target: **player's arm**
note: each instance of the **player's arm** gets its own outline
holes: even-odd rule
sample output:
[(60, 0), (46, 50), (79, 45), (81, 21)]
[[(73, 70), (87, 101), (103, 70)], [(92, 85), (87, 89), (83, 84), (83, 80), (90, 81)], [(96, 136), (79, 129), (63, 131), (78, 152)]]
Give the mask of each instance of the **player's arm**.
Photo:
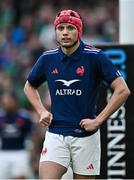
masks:
[(81, 126), (82, 127), (86, 129), (84, 130), (91, 131), (97, 129), (104, 121), (108, 119), (108, 117), (112, 115), (124, 102), (125, 104), (125, 102), (130, 94), (130, 90), (128, 88), (126, 83), (123, 79), (122, 77), (119, 77), (115, 79), (111, 84), (111, 88), (113, 89), (113, 93), (111, 97), (106, 106), (94, 120), (95, 121), (89, 121), (89, 119), (85, 119), (81, 120), (80, 124)]
[(45, 126), (48, 126), (51, 122), (52, 118), (52, 114), (47, 111), (42, 102), (40, 96), (38, 92), (38, 89), (30, 84), (27, 80), (24, 87), (24, 92), (26, 95), (30, 102), (33, 106), (39, 115), (40, 117), (40, 122), (39, 120), (40, 124), (41, 124)]
[(101, 125), (103, 122), (104, 121), (111, 115), (124, 103), (125, 103), (125, 102), (130, 94), (130, 90), (128, 88), (126, 83), (123, 79), (122, 77), (119, 77), (113, 81), (111, 85), (112, 90), (113, 88), (113, 93), (108, 103), (102, 112), (97, 116), (96, 121)]

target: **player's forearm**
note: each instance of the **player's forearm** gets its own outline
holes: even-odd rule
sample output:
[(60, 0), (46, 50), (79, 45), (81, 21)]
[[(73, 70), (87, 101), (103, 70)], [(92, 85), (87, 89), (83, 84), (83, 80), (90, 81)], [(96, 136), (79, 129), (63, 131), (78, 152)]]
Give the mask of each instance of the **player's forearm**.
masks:
[(108, 103), (101, 113), (96, 117), (96, 119), (100, 125), (109, 117), (119, 108), (120, 108), (121, 105), (124, 104), (128, 97), (130, 93), (129, 89), (125, 88), (120, 88), (116, 90), (115, 90), (113, 94)]
[(30, 85), (31, 84), (27, 81), (24, 88), (24, 91), (27, 97), (32, 105), (35, 109), (39, 115), (44, 111), (47, 111), (43, 105), (38, 92), (37, 89)]

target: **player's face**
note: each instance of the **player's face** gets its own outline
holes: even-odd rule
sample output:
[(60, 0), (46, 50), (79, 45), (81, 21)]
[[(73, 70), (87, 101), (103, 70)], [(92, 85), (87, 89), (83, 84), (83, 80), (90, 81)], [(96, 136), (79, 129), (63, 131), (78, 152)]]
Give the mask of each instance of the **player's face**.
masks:
[(59, 24), (56, 28), (56, 36), (57, 40), (60, 44), (61, 46), (65, 48), (69, 48), (73, 46), (78, 40), (78, 31), (76, 27), (76, 26), (73, 25), (68, 23), (61, 23), (63, 24)]

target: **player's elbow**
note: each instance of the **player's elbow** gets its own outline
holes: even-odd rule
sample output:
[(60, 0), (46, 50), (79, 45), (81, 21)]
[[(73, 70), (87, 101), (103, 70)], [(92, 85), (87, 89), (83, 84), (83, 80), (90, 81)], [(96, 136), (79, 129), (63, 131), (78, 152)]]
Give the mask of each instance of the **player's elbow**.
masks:
[(118, 78), (113, 82), (111, 86), (117, 96), (119, 96), (122, 100), (123, 101), (124, 101), (129, 97), (130, 93), (130, 91), (125, 81), (120, 77), (121, 78)]
[(126, 100), (127, 100), (127, 99), (131, 93), (128, 87), (126, 86), (124, 86), (120, 88), (119, 92), (123, 99)]
[(127, 99), (131, 93), (131, 92), (128, 87), (124, 90), (125, 97), (126, 95)]

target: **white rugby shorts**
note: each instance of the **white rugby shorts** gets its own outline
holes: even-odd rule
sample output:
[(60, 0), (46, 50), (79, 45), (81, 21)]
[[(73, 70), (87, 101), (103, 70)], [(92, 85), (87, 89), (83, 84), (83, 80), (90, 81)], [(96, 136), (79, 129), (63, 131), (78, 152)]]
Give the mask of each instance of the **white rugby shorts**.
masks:
[(85, 137), (81, 137), (65, 136), (48, 132), (47, 130), (46, 134), (45, 141), (44, 140), (43, 148), (41, 153), (40, 162), (47, 161), (52, 161), (58, 163), (63, 166), (67, 168), (71, 165), (72, 168), (74, 173), (81, 175), (99, 175), (100, 173), (100, 156), (101, 152), (100, 143), (100, 131), (99, 129), (96, 133), (90, 136)]

